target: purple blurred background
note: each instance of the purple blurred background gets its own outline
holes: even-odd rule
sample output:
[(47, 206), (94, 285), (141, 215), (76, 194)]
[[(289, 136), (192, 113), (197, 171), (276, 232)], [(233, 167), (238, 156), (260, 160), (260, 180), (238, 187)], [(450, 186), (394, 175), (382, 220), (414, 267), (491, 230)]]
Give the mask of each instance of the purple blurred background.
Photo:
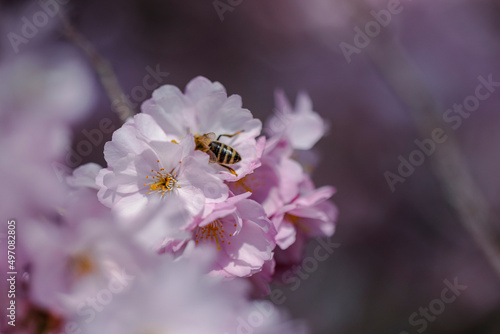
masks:
[[(275, 287), (285, 292), (287, 306), (294, 316), (307, 319), (315, 334), (402, 333), (500, 333), (500, 280), (473, 239), (460, 222), (456, 212), (447, 202), (439, 180), (433, 172), (429, 158), (392, 192), (384, 176), (385, 171), (397, 172), (400, 155), (407, 158), (417, 147), (413, 141), (426, 138), (419, 133), (404, 96), (387, 81), (386, 72), (398, 65), (391, 61), (394, 50), (400, 53), (417, 76), (407, 76), (408, 71), (397, 70), (406, 87), (423, 84), (439, 107), (438, 119), (450, 108), (475, 92), (479, 76), (500, 80), (500, 6), (498, 1), (419, 1), (403, 0), (396, 6), (397, 1), (325, 0), (247, 0), (219, 1), (231, 9), (218, 13), (213, 1), (149, 0), (72, 1), (60, 5), (74, 25), (111, 64), (125, 94), (138, 93), (150, 68), (170, 73), (159, 83), (176, 85), (182, 89), (190, 79), (200, 75), (222, 83), (230, 94), (242, 95), (243, 105), (264, 121), (274, 109), (273, 91), (281, 87), (292, 100), (302, 90), (310, 94), (316, 111), (330, 123), (330, 132), (315, 146), (321, 157), (313, 178), (318, 186), (329, 184), (338, 188), (333, 199), (340, 211), (336, 234), (332, 240), (341, 246), (293, 291), (289, 285)], [(466, 158), (466, 166), (496, 215), (500, 215), (500, 112), (500, 91), (495, 91), (453, 132)], [(54, 58), (59, 46), (66, 46), (93, 72), (89, 60), (60, 31), (61, 25), (56, 15), (37, 35), (16, 54), (7, 38), (0, 43), (1, 60), (14, 58), (29, 52), (49, 59)], [(73, 150), (85, 138), (82, 131), (98, 128), (101, 119), (110, 118), (118, 128), (120, 122), (112, 108), (110, 100), (93, 71), (98, 98), (88, 116), (74, 128)], [(20, 30), (23, 18), (41, 9), (39, 2), (17, 1), (0, 1), (1, 34)], [(372, 30), (368, 46), (350, 54), (350, 63), (339, 45), (343, 42), (355, 47), (356, 26), (364, 32), (366, 23), (375, 20), (371, 10), (378, 13), (389, 8), (396, 12), (379, 32)], [(446, 283), (456, 280), (467, 288), (452, 302), (439, 309), (439, 300)], [(425, 325), (410, 323), (410, 315), (431, 304), (440, 312)], [(104, 165), (102, 150), (109, 134), (80, 163), (93, 161)], [(150, 89), (143, 99), (131, 97), (137, 105), (152, 94)], [(499, 222), (492, 219), (493, 230), (499, 231)], [(387, 59), (381, 67), (373, 57)], [(310, 250), (318, 245), (312, 240)], [(413, 320), (426, 319), (420, 315)]]

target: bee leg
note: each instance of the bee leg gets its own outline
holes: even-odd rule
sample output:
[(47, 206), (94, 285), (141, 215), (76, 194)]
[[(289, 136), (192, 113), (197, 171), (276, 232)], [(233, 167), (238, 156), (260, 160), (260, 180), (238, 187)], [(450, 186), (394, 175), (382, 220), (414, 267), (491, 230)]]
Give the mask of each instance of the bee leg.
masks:
[(244, 130), (240, 130), (242, 131), (239, 131), (231, 135), (227, 134), (222, 134), (218, 136), (216, 140), (219, 141), (220, 137), (224, 136), (228, 137), (232, 137), (241, 133), (245, 131)]
[(228, 169), (228, 171), (232, 174), (236, 176), (238, 176), (238, 175), (232, 168), (228, 166), (223, 164), (218, 164), (221, 166), (227, 169)]

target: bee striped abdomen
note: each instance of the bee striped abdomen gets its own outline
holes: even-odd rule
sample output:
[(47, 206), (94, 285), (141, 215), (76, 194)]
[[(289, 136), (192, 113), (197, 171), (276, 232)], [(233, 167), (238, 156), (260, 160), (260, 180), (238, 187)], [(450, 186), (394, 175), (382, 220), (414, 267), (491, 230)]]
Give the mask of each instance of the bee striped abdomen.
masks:
[(209, 146), (211, 151), (215, 154), (218, 163), (227, 164), (233, 164), (241, 161), (241, 157), (238, 152), (231, 147), (227, 145), (217, 141), (212, 141)]

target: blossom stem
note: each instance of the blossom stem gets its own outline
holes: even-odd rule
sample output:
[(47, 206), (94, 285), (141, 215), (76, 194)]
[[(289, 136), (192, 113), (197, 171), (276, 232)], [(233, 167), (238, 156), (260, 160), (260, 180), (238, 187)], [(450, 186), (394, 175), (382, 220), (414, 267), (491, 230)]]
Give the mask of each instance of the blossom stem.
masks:
[(77, 29), (70, 21), (65, 13), (62, 10), (58, 12), (63, 25), (63, 32), (68, 39), (75, 45), (82, 50), (89, 60), (95, 70), (104, 89), (110, 100), (114, 104), (118, 102), (120, 106), (119, 111), (117, 108), (113, 108), (120, 119), (123, 123), (136, 113), (133, 108), (130, 101), (123, 92), (116, 75), (110, 63), (99, 53), (91, 42), (81, 33)]
[[(457, 215), (460, 222), (473, 239), (484, 254), (500, 279), (500, 246), (498, 236), (491, 224), (492, 221), (498, 221), (489, 207), (487, 199), (475, 182), (468, 169), (466, 160), (453, 131), (446, 131), (447, 140), (439, 146), (430, 157), (432, 171), (441, 185), (446, 199)], [(408, 106), (420, 135), (426, 138), (436, 129), (448, 129), (441, 118), (442, 108), (432, 95), (417, 71), (400, 48), (393, 41), (390, 37), (380, 36), (372, 41), (375, 45), (364, 50), (386, 82), (403, 104)]]

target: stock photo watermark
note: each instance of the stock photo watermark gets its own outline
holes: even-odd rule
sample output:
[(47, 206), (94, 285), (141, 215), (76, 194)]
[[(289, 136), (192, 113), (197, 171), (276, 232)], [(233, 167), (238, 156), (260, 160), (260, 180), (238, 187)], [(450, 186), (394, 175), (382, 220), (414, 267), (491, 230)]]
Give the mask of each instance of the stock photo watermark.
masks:
[[(422, 140), (415, 139), (414, 143), (417, 148), (410, 152), (407, 156), (399, 155), (398, 159), (399, 163), (396, 172), (385, 171), (384, 176), (391, 192), (395, 192), (397, 183), (403, 183), (415, 172), (416, 168), (424, 164), (427, 158), (434, 154), (439, 145), (447, 141), (448, 137), (445, 133), (445, 130), (441, 128), (434, 128), (429, 137)], [(496, 90), (500, 86), (500, 82), (494, 81), (492, 73), (485, 77), (480, 75), (477, 79), (479, 82), (474, 91), (474, 93), (464, 98), (463, 102), (460, 104), (455, 103), (452, 107), (446, 110), (443, 114), (442, 119), (444, 123), (450, 126), (453, 131), (457, 130), (462, 124), (464, 119), (468, 119), (473, 113), (479, 109), (481, 102), (487, 100)]]
[(59, 181), (64, 182), (66, 176), (71, 175), (73, 169), (79, 166), (83, 162), (83, 158), (88, 156), (93, 152), (94, 148), (102, 144), (106, 134), (112, 133), (116, 128), (111, 119), (107, 118), (102, 118), (99, 123), (98, 128), (94, 128), (90, 130), (84, 129), (80, 133), (87, 139), (83, 139), (77, 142), (74, 149), (70, 147), (66, 147), (66, 153), (64, 157), (63, 163), (59, 162), (52, 162), (51, 166)]
[(265, 130), (272, 133), (278, 133), (284, 131), (291, 123), (293, 119), (293, 117), (291, 114), (280, 109), (274, 108), (273, 111), (272, 115), (268, 122), (267, 122)]
[(221, 22), (225, 21), (224, 20), (224, 16), (226, 12), (232, 12), (238, 6), (242, 4), (244, 0), (213, 0), (212, 4)]
[[(345, 42), (341, 42), (339, 46), (348, 64), (351, 63), (353, 54), (360, 54), (363, 49), (369, 46), (372, 40), (373, 39), (379, 36), (383, 28), (387, 27), (391, 22), (394, 15), (398, 15), (403, 11), (404, 7), (401, 2), (401, 0), (389, 0), (387, 3), (387, 8), (377, 11), (373, 10), (369, 13), (374, 19), (366, 23), (363, 30), (358, 25), (353, 28), (355, 33), (352, 44)], [(410, 2), (413, 0), (405, 0)]]
[(160, 69), (160, 64), (157, 64), (155, 68), (153, 68), (150, 66), (146, 66), (145, 70), (147, 74), (143, 76), (142, 85), (135, 86), (130, 90), (130, 94), (123, 94), (111, 102), (111, 109), (119, 115), (128, 112), (128, 106), (124, 101), (129, 101), (130, 105), (133, 109), (137, 109), (140, 103), (141, 103), (157, 88), (164, 82), (165, 78), (169, 76), (169, 72), (165, 72)]
[(16, 55), (20, 50), (20, 46), (27, 44), (36, 37), (41, 30), (49, 24), (50, 20), (57, 16), (61, 9), (61, 5), (67, 4), (70, 0), (39, 0), (37, 2), (38, 6), (35, 12), (27, 16), (22, 16), (19, 28), (17, 32), (8, 32), (7, 37)]
[(16, 323), (16, 285), (17, 278), (16, 255), (16, 220), (12, 219), (7, 221), (7, 266), (6, 277), (7, 275), (8, 288), (6, 292), (7, 296), (8, 303), (6, 308), (7, 312), (8, 324), (10, 326), (15, 327)]
[[(440, 297), (430, 301), (426, 307), (419, 307), (418, 312), (414, 312), (409, 316), (408, 321), (411, 326), (415, 327), (416, 332), (423, 333), (428, 327), (430, 322), (434, 322), (440, 314), (441, 315), (445, 310), (447, 305), (456, 301), (457, 299), (468, 287), (459, 283), (456, 276), (452, 282), (447, 279), (443, 281), (445, 287), (441, 292)], [(407, 331), (403, 331), (398, 334), (411, 334)]]
[[(297, 291), (303, 281), (308, 279), (318, 268), (320, 263), (327, 260), (341, 244), (332, 242), (330, 239), (316, 238), (318, 244), (314, 249), (311, 255), (302, 260), (301, 264), (296, 266), (282, 274), (282, 279), (284, 286), (277, 288), (273, 288), (269, 294), (269, 298), (272, 303), (276, 305), (282, 305), (287, 300), (283, 290)], [(270, 318), (278, 310), (268, 301), (260, 301), (255, 304), (253, 311), (246, 316), (237, 318), (238, 325), (234, 334), (250, 334), (265, 323), (265, 319)]]
[(254, 333), (254, 329), (258, 328), (265, 324), (266, 319), (272, 318), (275, 313), (279, 311), (268, 301), (256, 301), (253, 306), (253, 310), (249, 314), (244, 317), (239, 316), (236, 320), (238, 324), (236, 330), (236, 332), (232, 333), (225, 332), (224, 334), (249, 334)]
[(283, 287), (273, 289), (270, 294), (270, 299), (274, 304), (279, 305), (283, 304), (286, 300), (283, 289), (287, 289), (293, 292), (299, 288), (303, 281), (308, 279), (312, 273), (314, 273), (318, 268), (320, 263), (325, 261), (334, 253), (335, 249), (339, 248), (341, 244), (332, 242), (330, 239), (317, 238), (316, 240), (318, 244), (314, 249), (311, 256), (304, 258), (300, 264), (282, 273), (281, 279), (284, 284)]
[[(135, 276), (127, 274), (123, 269), (116, 269), (110, 272), (110, 276), (106, 285), (96, 292), (94, 296), (88, 296), (76, 307), (76, 316), (80, 317), (81, 321), (74, 318), (70, 321), (65, 322), (58, 334), (77, 334), (82, 332), (81, 325), (93, 321), (97, 313), (102, 311), (113, 301), (115, 296), (127, 290), (134, 282)], [(16, 249), (17, 233), (16, 235), (17, 219), (10, 219), (6, 221), (5, 234), (2, 233), (2, 245), (4, 235), (6, 247), (4, 248), (6, 257), (3, 261), (7, 261), (4, 274), (7, 282), (7, 290), (1, 293), (5, 293), (5, 314), (8, 326), (16, 327), (17, 313), (19, 307), (16, 303), (16, 296), (19, 295), (18, 291), (18, 271)]]

